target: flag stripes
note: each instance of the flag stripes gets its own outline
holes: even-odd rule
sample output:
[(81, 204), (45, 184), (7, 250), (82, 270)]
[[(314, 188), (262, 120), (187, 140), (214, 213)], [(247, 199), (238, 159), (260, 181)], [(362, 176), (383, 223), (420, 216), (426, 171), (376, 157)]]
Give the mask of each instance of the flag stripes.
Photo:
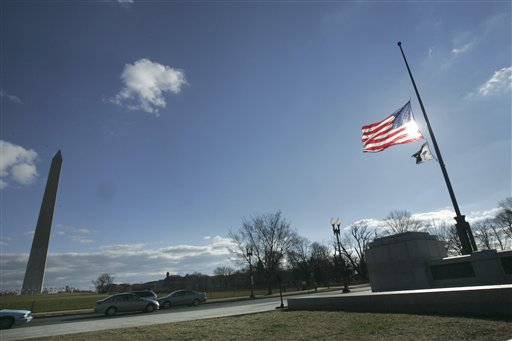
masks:
[(363, 126), (362, 129), (363, 152), (379, 152), (393, 145), (402, 144), (413, 142), (424, 138), (420, 132), (414, 120), (409, 101), (404, 106), (385, 119), (379, 122)]

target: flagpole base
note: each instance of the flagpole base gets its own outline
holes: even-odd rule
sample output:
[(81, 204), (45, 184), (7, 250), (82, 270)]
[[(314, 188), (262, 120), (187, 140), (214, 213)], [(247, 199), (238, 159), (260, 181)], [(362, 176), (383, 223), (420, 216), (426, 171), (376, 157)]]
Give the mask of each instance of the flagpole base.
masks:
[(477, 251), (476, 243), (475, 242), (469, 223), (465, 221), (465, 215), (461, 215), (454, 218), (456, 221), (456, 228), (462, 248), (462, 254), (465, 255), (470, 254), (475, 251)]

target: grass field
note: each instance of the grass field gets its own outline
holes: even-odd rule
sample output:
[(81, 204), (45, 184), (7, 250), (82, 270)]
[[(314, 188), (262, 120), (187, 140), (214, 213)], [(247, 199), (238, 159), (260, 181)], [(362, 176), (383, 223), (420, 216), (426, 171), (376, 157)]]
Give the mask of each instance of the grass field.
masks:
[(512, 338), (512, 321), (462, 317), (449, 317), (414, 315), (331, 312), (303, 312), (275, 311), (271, 312), (236, 317), (222, 318), (123, 329), (119, 329), (59, 336), (39, 338), (37, 340), (87, 341), (92, 340), (121, 340), (125, 341), (146, 340), (337, 340), (413, 340), (417, 341), (430, 340), (507, 340)]
[[(64, 293), (60, 294), (52, 294), (28, 296), (0, 296), (0, 307), (3, 309), (24, 309), (31, 310), (34, 314), (61, 311), (89, 309), (93, 309), (96, 301), (109, 296), (105, 294), (87, 293), (73, 293), (75, 294)], [(242, 297), (249, 297), (250, 290), (226, 290), (224, 291), (213, 291), (207, 293), (209, 299), (218, 299)], [(262, 290), (260, 291), (255, 291), (255, 295), (259, 297), (263, 297), (267, 291)], [(159, 297), (167, 295), (169, 293), (157, 293)]]
[(0, 306), (4, 309), (25, 309), (30, 310), (35, 313), (72, 310), (91, 309), (94, 307), (96, 301), (107, 296), (103, 294), (85, 293), (80, 293), (76, 294), (52, 294), (28, 296), (0, 296)]

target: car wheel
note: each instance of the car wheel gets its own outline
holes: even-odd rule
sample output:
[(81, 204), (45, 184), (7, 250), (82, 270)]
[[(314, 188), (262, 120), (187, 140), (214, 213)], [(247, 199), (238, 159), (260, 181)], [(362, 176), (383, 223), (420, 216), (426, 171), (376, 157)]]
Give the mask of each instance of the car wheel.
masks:
[(10, 329), (14, 324), (14, 319), (11, 317), (4, 317), (0, 319), (0, 329)]
[(165, 309), (169, 309), (171, 306), (171, 302), (169, 301), (165, 301), (163, 305), (164, 310)]
[(148, 304), (145, 309), (145, 312), (150, 313), (155, 311), (155, 305), (153, 304)]
[(112, 316), (116, 314), (117, 310), (115, 307), (110, 307), (106, 310), (105, 315), (109, 316)]
[(200, 300), (198, 299), (194, 299), (192, 303), (193, 306), (198, 306), (200, 304)]

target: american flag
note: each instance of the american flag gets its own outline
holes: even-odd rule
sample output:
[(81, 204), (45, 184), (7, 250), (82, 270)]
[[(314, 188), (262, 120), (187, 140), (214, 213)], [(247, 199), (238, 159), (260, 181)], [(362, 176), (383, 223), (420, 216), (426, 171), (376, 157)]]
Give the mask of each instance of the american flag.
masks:
[(424, 138), (417, 126), (413, 116), (410, 101), (401, 108), (382, 121), (364, 126), (362, 128), (362, 132), (363, 152), (379, 152), (393, 145), (402, 144), (413, 142)]

